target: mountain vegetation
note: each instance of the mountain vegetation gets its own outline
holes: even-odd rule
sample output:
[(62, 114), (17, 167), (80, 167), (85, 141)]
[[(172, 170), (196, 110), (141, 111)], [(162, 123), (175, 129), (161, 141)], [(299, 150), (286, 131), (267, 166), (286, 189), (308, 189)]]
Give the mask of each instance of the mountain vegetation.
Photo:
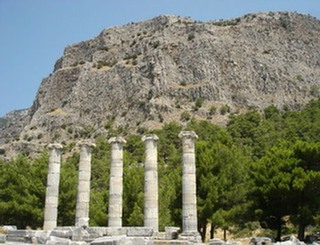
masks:
[[(226, 127), (216, 125), (208, 121), (191, 118), (185, 126), (173, 122), (164, 124), (163, 128), (150, 130), (140, 129), (140, 133), (133, 134), (111, 127), (110, 132), (115, 135), (123, 135), (126, 139), (124, 156), (123, 226), (143, 226), (143, 178), (144, 146), (140, 136), (149, 133), (156, 133), (159, 138), (158, 146), (160, 230), (167, 226), (181, 226), (181, 161), (181, 143), (178, 135), (181, 130), (193, 130), (200, 136), (196, 143), (197, 187), (198, 213), (199, 229), (204, 237), (207, 224), (211, 222), (212, 236), (217, 227), (230, 232), (235, 236), (250, 235), (258, 227), (262, 228), (260, 234), (274, 236), (278, 241), (284, 234), (297, 233), (300, 240), (313, 229), (320, 228), (320, 99), (310, 101), (302, 110), (280, 110), (273, 105), (266, 107), (263, 112), (253, 109), (241, 115), (230, 115), (230, 121)], [(20, 229), (29, 226), (35, 228), (42, 227), (48, 157), (46, 150), (33, 160), (23, 154), (7, 162), (0, 159), (0, 224), (16, 224)], [(100, 136), (95, 139), (97, 147), (93, 150), (90, 210), (90, 226), (107, 226), (107, 216), (110, 154), (110, 146), (105, 138)], [(79, 154), (74, 143), (65, 143), (61, 174), (58, 225), (74, 225)]]

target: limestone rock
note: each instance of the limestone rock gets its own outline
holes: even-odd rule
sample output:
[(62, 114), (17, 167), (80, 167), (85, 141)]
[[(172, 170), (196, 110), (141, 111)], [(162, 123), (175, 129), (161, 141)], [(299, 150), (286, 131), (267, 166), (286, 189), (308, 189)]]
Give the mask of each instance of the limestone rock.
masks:
[(42, 81), (33, 104), (27, 111), (19, 126), (1, 132), (5, 135), (15, 132), (19, 139), (14, 143), (10, 137), (0, 137), (6, 141), (8, 152), (14, 152), (22, 146), (28, 150), (36, 149), (36, 145), (54, 141), (65, 141), (102, 135), (108, 136), (110, 127), (134, 131), (140, 128), (156, 128), (169, 121), (178, 121), (182, 123), (181, 114), (186, 112), (199, 119), (207, 119), (218, 124), (226, 124), (228, 115), (210, 114), (210, 109), (213, 105), (218, 109), (227, 104), (233, 113), (240, 113), (249, 108), (262, 109), (272, 103), (281, 109), (284, 105), (296, 110), (320, 94), (320, 21), (310, 16), (295, 13), (281, 12), (269, 12), (267, 13), (249, 14), (235, 19), (220, 21), (201, 22), (177, 16), (161, 16), (148, 20), (103, 30), (97, 37), (66, 47), (63, 56), (57, 61), (53, 72)]

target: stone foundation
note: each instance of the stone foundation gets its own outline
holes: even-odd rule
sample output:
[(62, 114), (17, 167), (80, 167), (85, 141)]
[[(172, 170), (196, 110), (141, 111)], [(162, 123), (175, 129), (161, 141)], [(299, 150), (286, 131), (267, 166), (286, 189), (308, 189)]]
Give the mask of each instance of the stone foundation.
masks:
[(64, 245), (62, 244), (71, 245), (85, 245), (89, 244), (94, 245), (151, 245), (172, 245), (202, 244), (194, 239), (189, 240), (184, 237), (179, 235), (180, 229), (179, 227), (166, 227), (164, 232), (154, 232), (153, 228), (147, 227), (85, 227), (87, 228), (73, 226), (75, 227), (58, 227), (51, 231), (37, 230), (9, 230), (6, 236), (7, 244), (35, 244)]

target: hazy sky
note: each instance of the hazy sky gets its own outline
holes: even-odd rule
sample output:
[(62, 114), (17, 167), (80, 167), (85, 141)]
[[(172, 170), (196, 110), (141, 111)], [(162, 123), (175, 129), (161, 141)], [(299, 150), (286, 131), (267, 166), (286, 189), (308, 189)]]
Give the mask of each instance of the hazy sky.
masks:
[(171, 14), (190, 17), (194, 19), (203, 21), (238, 17), (248, 13), (267, 11), (294, 11), (311, 15), (320, 19), (320, 0), (192, 0), (73, 0), (0, 0), (0, 117), (12, 110), (30, 107), (34, 99), (41, 80), (52, 72), (55, 61), (62, 56), (64, 48), (68, 45), (89, 39), (99, 34), (103, 29), (111, 26), (120, 25), (147, 19), (163, 14)]

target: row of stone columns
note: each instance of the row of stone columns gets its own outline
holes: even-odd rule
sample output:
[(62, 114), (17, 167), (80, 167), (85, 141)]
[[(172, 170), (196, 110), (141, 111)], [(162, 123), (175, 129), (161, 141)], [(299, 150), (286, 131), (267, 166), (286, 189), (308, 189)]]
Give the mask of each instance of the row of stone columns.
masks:
[[(197, 234), (197, 213), (196, 190), (196, 172), (194, 142), (198, 135), (191, 131), (183, 131), (178, 135), (182, 140), (182, 147), (183, 151), (182, 158), (183, 162), (182, 183), (182, 195), (183, 202), (182, 207), (183, 235), (188, 236)], [(148, 135), (141, 137), (145, 145), (144, 209), (144, 226), (153, 228), (154, 232), (158, 232), (159, 223), (158, 194), (157, 143), (158, 139), (157, 135)], [(108, 218), (108, 227), (122, 227), (122, 203), (123, 181), (123, 144), (127, 142), (121, 137), (113, 137), (108, 141), (111, 145), (111, 155), (110, 176)], [(44, 223), (44, 230), (51, 230), (57, 226), (57, 214), (59, 187), (61, 150), (62, 146), (59, 144), (50, 144), (48, 148), (50, 152), (47, 182)], [(81, 142), (78, 182), (78, 187), (76, 209), (76, 226), (88, 226), (89, 216), (90, 185), (91, 169), (91, 150), (94, 144), (87, 142)]]

